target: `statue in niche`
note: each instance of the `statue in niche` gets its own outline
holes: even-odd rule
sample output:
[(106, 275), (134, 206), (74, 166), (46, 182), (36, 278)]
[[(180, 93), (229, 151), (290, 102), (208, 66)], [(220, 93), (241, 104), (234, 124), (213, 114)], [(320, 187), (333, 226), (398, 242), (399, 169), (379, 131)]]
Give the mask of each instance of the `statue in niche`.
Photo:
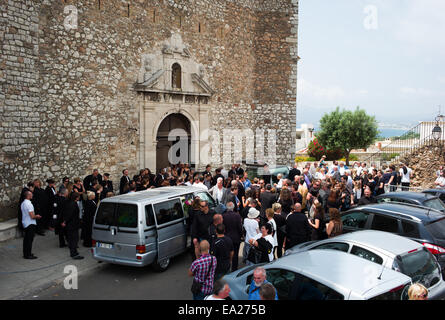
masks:
[(205, 70), (204, 66), (200, 65), (199, 68), (199, 73), (198, 73), (201, 78), (204, 79), (205, 74)]
[(152, 70), (152, 59), (148, 56), (146, 55), (142, 57), (142, 64), (138, 78), (138, 83), (143, 83), (150, 79), (153, 73)]

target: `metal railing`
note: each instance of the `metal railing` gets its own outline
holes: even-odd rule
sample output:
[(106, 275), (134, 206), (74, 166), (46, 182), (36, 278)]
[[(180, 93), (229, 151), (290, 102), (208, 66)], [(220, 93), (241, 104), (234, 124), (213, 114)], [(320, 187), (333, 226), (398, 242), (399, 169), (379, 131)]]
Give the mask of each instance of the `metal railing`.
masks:
[(445, 138), (445, 130), (442, 130), (440, 138), (436, 140), (433, 136), (432, 131), (437, 124), (443, 128), (444, 128), (445, 122), (441, 121), (439, 122), (431, 121), (429, 122), (422, 122), (417, 125), (400, 136), (390, 138), (387, 144), (379, 146), (379, 151), (374, 153), (365, 160), (366, 163), (374, 164), (378, 167), (399, 161), (400, 158), (412, 153), (425, 146), (443, 146)]

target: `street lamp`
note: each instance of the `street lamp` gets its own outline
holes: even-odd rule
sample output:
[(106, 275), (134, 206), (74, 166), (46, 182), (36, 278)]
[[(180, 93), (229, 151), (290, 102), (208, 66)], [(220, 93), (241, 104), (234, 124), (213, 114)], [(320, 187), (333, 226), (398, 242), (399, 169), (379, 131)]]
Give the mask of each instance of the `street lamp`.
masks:
[(442, 133), (442, 129), (441, 128), (438, 124), (438, 122), (436, 122), (436, 124), (432, 131), (432, 135), (435, 141), (438, 141), (441, 137)]

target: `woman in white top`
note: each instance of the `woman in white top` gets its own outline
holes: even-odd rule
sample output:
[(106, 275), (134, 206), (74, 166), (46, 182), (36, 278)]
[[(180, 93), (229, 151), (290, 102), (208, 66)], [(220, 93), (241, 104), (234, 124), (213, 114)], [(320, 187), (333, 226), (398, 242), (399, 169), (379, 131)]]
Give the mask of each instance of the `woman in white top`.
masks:
[(445, 171), (441, 171), (440, 174), (440, 176), (435, 180), (435, 184), (437, 187), (442, 189), (445, 188)]
[(249, 240), (249, 243), (262, 251), (265, 247), (259, 245), (259, 239), (263, 239), (269, 243), (270, 245), (270, 250), (266, 251), (263, 251), (263, 252), (262, 258), (260, 262), (269, 262), (273, 261), (274, 255), (273, 257), (273, 252), (274, 240), (271, 234), (272, 232), (272, 228), (271, 224), (266, 224), (262, 225), (261, 230), (260, 228), (261, 233), (257, 235), (253, 238)]
[(273, 252), (278, 244), (277, 235), (277, 226), (275, 220), (273, 219), (274, 217), (274, 211), (272, 208), (268, 208), (267, 210), (266, 208), (266, 217), (268, 221), (268, 223), (272, 225), (272, 236), (274, 240), (273, 247), (274, 247)]
[(248, 263), (247, 259), (249, 250), (250, 248), (249, 239), (251, 239), (255, 237), (260, 232), (259, 229), (259, 219), (258, 219), (260, 212), (254, 208), (252, 207), (251, 207), (248, 212), (247, 218), (245, 219), (244, 220), (243, 226), (246, 232), (244, 247), (243, 252), (243, 262)]
[(401, 179), (402, 191), (409, 191), (410, 183), (410, 178), (412, 178), (412, 170), (409, 168), (404, 164), (402, 164), (401, 169), (400, 167), (399, 171), (401, 175)]

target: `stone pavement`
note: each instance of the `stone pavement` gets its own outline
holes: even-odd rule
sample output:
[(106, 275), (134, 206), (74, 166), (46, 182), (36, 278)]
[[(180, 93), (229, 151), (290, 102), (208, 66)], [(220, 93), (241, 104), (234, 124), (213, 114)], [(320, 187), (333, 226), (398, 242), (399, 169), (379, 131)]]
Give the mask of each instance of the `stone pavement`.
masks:
[(39, 291), (46, 289), (61, 283), (70, 273), (64, 273), (65, 266), (71, 265), (76, 266), (79, 274), (101, 266), (97, 261), (93, 259), (90, 249), (83, 247), (79, 240), (79, 253), (85, 258), (82, 260), (73, 260), (70, 256), (68, 247), (59, 248), (58, 240), (58, 236), (51, 231), (47, 231), (45, 236), (36, 235), (34, 239), (32, 253), (39, 258), (32, 260), (27, 260), (23, 258), (22, 247), (23, 238), (19, 238), (2, 242), (0, 242), (0, 300), (13, 299), (21, 299), (33, 294), (37, 295)]

